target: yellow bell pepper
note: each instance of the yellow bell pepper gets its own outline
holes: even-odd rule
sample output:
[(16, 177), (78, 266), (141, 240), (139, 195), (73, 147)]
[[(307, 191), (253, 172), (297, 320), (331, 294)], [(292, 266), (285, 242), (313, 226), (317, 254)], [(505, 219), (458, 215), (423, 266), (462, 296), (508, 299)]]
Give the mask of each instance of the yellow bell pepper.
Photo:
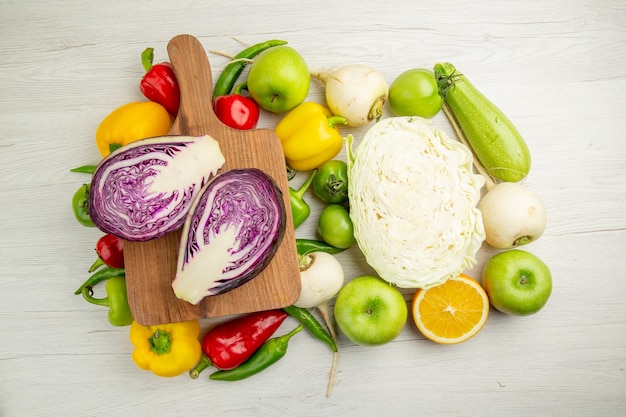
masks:
[(343, 146), (343, 139), (336, 124), (346, 124), (346, 119), (340, 116), (333, 116), (329, 109), (319, 104), (312, 102), (304, 102), (289, 112), (275, 127), (275, 132), (281, 142), (288, 167), (298, 171), (308, 171), (318, 167), (335, 157), (341, 150)]
[(156, 375), (164, 377), (171, 377), (179, 375), (190, 370), (200, 361), (202, 354), (201, 344), (199, 339), (200, 327), (198, 320), (191, 320), (182, 322), (150, 326), (144, 326), (133, 321), (130, 327), (130, 339), (134, 347), (132, 358), (139, 368), (152, 371)]
[(97, 129), (95, 137), (96, 143), (100, 152), (103, 157), (107, 156), (111, 151), (140, 139), (166, 135), (169, 131), (173, 121), (166, 109), (161, 105), (156, 102), (134, 102), (128, 103), (116, 109), (107, 116), (100, 124)]

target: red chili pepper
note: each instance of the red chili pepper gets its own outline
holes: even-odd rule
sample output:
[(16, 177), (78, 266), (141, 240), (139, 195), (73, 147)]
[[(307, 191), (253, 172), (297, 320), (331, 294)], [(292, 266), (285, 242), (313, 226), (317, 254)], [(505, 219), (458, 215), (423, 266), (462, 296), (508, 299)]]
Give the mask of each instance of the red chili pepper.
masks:
[(124, 268), (124, 264), (123, 241), (117, 237), (109, 234), (107, 234), (98, 239), (96, 246), (96, 251), (98, 255), (98, 258), (90, 268), (88, 272), (92, 272), (101, 266), (106, 265), (112, 268)]
[(153, 65), (153, 48), (147, 48), (142, 54), (142, 62), (146, 73), (140, 83), (140, 90), (146, 98), (163, 106), (174, 118), (178, 113), (180, 102), (180, 91), (178, 83), (171, 65), (168, 61)]
[(213, 366), (221, 370), (229, 370), (235, 368), (245, 361), (273, 335), (289, 314), (279, 309), (275, 309), (248, 314), (220, 324), (212, 329), (204, 336), (202, 341), (203, 357), (196, 367), (189, 371), (190, 378), (197, 378), (200, 372), (208, 367)]
[(232, 128), (242, 130), (249, 130), (256, 127), (260, 114), (260, 110), (258, 105), (252, 98), (241, 95), (241, 90), (245, 87), (245, 82), (235, 87), (232, 94), (223, 95), (215, 98), (213, 102), (213, 108), (219, 120), (226, 125)]

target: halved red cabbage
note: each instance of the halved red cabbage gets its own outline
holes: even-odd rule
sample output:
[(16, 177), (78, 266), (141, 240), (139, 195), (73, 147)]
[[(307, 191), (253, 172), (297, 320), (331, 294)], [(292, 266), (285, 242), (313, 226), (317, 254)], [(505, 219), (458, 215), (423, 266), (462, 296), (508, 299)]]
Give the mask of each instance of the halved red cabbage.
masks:
[(262, 171), (254, 168), (228, 170), (215, 177), (208, 183), (194, 202), (185, 222), (182, 234), (176, 275), (172, 286), (177, 297), (192, 304), (198, 304), (204, 297), (224, 293), (242, 285), (256, 276), (268, 265), (275, 254), (284, 235), (286, 224), (286, 211), (281, 191), (272, 178)]
[(198, 137), (184, 136), (164, 136), (137, 141), (118, 149), (107, 156), (98, 166), (93, 175), (89, 199), (89, 214), (94, 224), (102, 231), (130, 241), (145, 241), (157, 238), (182, 227), (192, 202), (209, 179), (213, 175), (222, 167), (225, 161), (218, 142), (208, 135)]

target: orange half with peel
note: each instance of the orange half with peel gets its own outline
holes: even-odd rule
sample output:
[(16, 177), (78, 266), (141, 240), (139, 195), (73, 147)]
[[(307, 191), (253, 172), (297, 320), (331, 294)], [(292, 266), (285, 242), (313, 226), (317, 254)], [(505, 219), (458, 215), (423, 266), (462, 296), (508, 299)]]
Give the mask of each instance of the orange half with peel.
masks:
[(480, 284), (470, 277), (461, 273), (458, 277), (452, 278), (440, 285), (426, 289), (418, 289), (413, 298), (411, 310), (414, 322), (422, 334), (427, 338), (435, 342), (443, 344), (454, 344), (464, 342), (478, 333), (483, 327), (487, 320), (489, 312), (489, 301), (486, 293)]

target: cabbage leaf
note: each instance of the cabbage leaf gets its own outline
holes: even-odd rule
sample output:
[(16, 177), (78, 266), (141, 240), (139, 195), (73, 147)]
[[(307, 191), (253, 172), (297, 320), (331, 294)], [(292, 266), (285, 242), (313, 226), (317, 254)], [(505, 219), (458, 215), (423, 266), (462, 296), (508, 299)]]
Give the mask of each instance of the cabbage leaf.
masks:
[(417, 117), (394, 117), (382, 120), (369, 129), (353, 153), (349, 145), (349, 186), (350, 216), (354, 224), (355, 238), (368, 263), (384, 280), (403, 288), (428, 288), (442, 283), (474, 265), (476, 261), (476, 254), (485, 238), (481, 212), (476, 208), (485, 179), (472, 171), (472, 155), (469, 149), (460, 142), (449, 139), (443, 131), (431, 126), (430, 121)]

